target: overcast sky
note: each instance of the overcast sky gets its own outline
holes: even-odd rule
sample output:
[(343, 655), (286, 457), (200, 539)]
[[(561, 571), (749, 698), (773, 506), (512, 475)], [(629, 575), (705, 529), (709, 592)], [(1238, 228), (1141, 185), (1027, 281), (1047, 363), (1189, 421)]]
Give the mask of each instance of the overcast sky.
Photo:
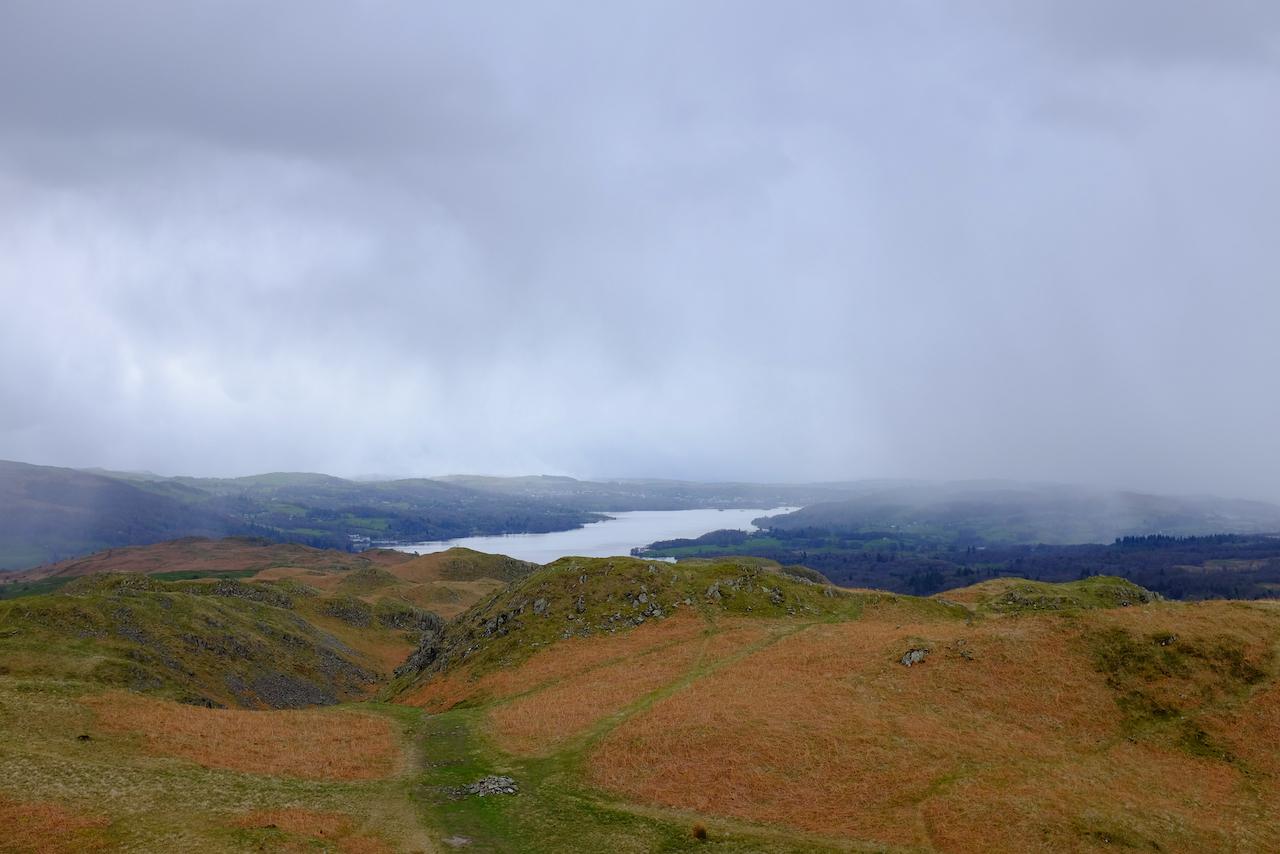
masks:
[(1146, 1), (667, 3), (89, 2), (3, 0), (0, 28), (0, 458), (213, 475), (302, 468), (341, 474), (531, 473), (790, 480), (888, 476), (1050, 479), (1280, 499), (1280, 3)]

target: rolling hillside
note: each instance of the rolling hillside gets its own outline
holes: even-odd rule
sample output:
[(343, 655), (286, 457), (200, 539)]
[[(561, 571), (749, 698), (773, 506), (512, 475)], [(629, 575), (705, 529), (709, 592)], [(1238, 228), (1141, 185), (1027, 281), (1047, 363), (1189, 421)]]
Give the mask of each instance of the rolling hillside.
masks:
[(530, 572), (536, 565), (499, 555), (484, 554), (459, 547), (420, 557), (386, 548), (354, 553), (235, 537), (218, 540), (187, 538), (157, 544), (111, 549), (83, 557), (0, 576), (0, 600), (55, 591), (78, 577), (108, 573), (134, 573), (154, 576), (161, 580), (233, 578), (250, 581), (299, 583), (321, 594), (353, 597), (373, 606), (382, 603), (413, 606), (450, 618), (509, 582)]
[(372, 567), (388, 567), (413, 560), (412, 555), (392, 550), (374, 549), (358, 553), (314, 548), (295, 544), (278, 544), (258, 539), (233, 537), (220, 539), (187, 537), (155, 544), (116, 548), (8, 574), (0, 580), (13, 583), (68, 578), (107, 572), (129, 572), (146, 574), (203, 573), (254, 573), (277, 567), (290, 567), (328, 572), (343, 572)]
[(0, 663), (5, 673), (19, 678), (52, 677), (159, 694), (199, 705), (282, 708), (329, 704), (367, 697), (423, 630), (439, 628), (439, 619), (421, 609), (388, 603), (372, 606), (349, 597), (326, 597), (298, 584), (245, 583), (234, 579), (164, 583), (146, 575), (106, 573), (78, 577), (56, 593), (0, 602)]
[[(1, 844), (13, 850), (245, 850), (623, 852), (715, 850), (728, 852), (1241, 851), (1280, 847), (1280, 771), (1273, 746), (1280, 733), (1280, 608), (1273, 602), (1170, 602), (1120, 578), (1095, 577), (1062, 584), (996, 578), (929, 598), (830, 587), (811, 571), (751, 558), (664, 563), (632, 558), (567, 558), (545, 567), (462, 551), (326, 570), (322, 552), (237, 577), (165, 580), (165, 573), (81, 573), (57, 592), (0, 602), (0, 822), (21, 829)], [(454, 619), (444, 623), (406, 604), (402, 585), (481, 584), (493, 585)]]
[(442, 828), (498, 851), (520, 838), (537, 839), (534, 850), (679, 849), (700, 835), (730, 851), (900, 851), (1273, 850), (1280, 842), (1280, 770), (1269, 742), (1278, 732), (1280, 611), (1274, 603), (1170, 603), (1120, 579), (1095, 578), (1062, 586), (1002, 580), (928, 599), (825, 588), (792, 580), (768, 565), (729, 562), (668, 565), (617, 559), (557, 562), (474, 609), (425, 641), (393, 686), (398, 700), (434, 711), (427, 730), (451, 749), (446, 766), (428, 776), (442, 783), (498, 772), (518, 782), (522, 795), (496, 803), (437, 799), (428, 813)]

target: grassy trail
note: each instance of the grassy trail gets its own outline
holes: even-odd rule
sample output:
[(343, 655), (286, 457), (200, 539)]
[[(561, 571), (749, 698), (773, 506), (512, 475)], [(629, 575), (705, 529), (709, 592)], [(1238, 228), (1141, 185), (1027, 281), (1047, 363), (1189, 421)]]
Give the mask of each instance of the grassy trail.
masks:
[[(418, 789), (419, 805), (441, 840), (469, 840), (464, 850), (500, 852), (631, 852), (707, 850), (726, 852), (779, 852), (864, 850), (818, 837), (781, 831), (734, 820), (709, 819), (690, 813), (628, 803), (583, 784), (586, 762), (593, 747), (628, 720), (707, 677), (821, 621), (783, 623), (765, 637), (723, 658), (708, 662), (705, 650), (718, 630), (712, 623), (695, 662), (682, 675), (604, 718), (548, 756), (521, 759), (500, 751), (488, 733), (486, 715), (491, 708), (517, 699), (513, 697), (479, 708), (461, 708), (425, 718), (423, 726), (424, 776)], [(455, 797), (449, 792), (491, 773), (512, 776), (521, 787), (516, 796)], [(690, 831), (699, 822), (708, 828), (708, 841), (697, 841)], [(549, 687), (544, 685), (517, 696), (523, 697)]]

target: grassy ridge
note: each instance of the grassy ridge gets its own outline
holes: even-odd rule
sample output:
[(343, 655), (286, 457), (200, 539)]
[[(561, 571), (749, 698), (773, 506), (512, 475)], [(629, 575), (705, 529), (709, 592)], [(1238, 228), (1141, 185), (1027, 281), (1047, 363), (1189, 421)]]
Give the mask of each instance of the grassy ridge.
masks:
[[(848, 592), (789, 573), (771, 562), (748, 558), (734, 561), (696, 561), (671, 564), (622, 557), (616, 558), (564, 558), (540, 569), (467, 611), (437, 636), (429, 635), (412, 662), (390, 687), (393, 694), (465, 660), (469, 669), (480, 674), (491, 667), (513, 667), (540, 649), (563, 639), (612, 634), (680, 613), (769, 617), (850, 618), (868, 602), (902, 598), (888, 594)], [(929, 600), (913, 600), (914, 607), (940, 614), (962, 614), (964, 609)]]
[(156, 692), (189, 702), (233, 706), (292, 707), (366, 697), (385, 671), (386, 662), (377, 649), (390, 646), (406, 653), (416, 632), (431, 622), (431, 616), (406, 606), (377, 608), (356, 600), (319, 596), (301, 585), (251, 584), (233, 580), (166, 582), (148, 576), (107, 574), (76, 579), (57, 592), (0, 603), (0, 664), (8, 674), (32, 678), (72, 679), (100, 685)]

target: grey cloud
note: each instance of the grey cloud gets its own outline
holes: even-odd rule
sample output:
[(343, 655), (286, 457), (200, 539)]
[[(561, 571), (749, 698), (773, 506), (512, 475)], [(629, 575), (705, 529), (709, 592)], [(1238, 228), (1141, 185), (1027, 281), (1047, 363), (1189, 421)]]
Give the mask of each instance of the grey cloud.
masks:
[(204, 473), (300, 468), (347, 473), (472, 471), (790, 479), (874, 476), (1055, 478), (1178, 491), (1205, 490), (1280, 498), (1280, 396), (1266, 393), (1280, 353), (1274, 334), (1280, 182), (1270, 147), (1280, 135), (1275, 16), (1269, 6), (1039, 3), (787, 4), (118, 4), (10, 2), (0, 17), (0, 458)]

